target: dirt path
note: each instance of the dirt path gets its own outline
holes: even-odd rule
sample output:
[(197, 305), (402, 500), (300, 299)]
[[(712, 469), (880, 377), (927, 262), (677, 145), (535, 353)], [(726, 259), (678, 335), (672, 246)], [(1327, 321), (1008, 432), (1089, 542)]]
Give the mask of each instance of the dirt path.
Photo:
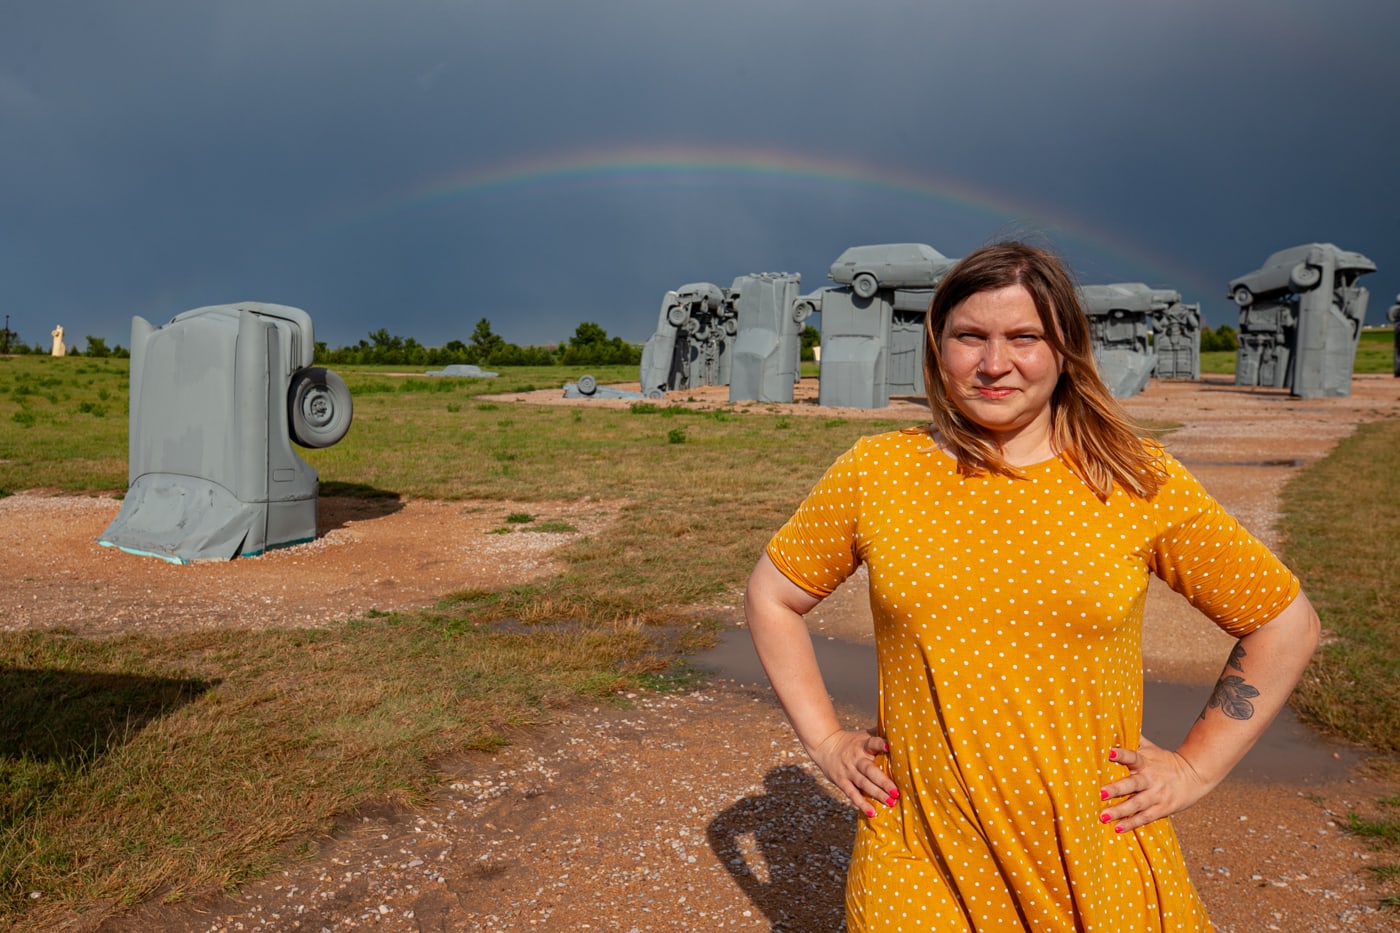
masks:
[[(825, 931), (839, 929), (842, 876), (855, 823), (800, 751), (767, 689), (718, 680), (686, 696), (628, 696), (626, 705), (576, 710), (500, 752), (443, 764), (449, 784), (421, 811), (365, 813), (316, 845), (312, 857), (231, 896), (211, 895), (171, 905), (150, 904), (119, 915), (76, 917), (62, 929), (116, 931), (333, 931), (370, 928), (392, 931)], [(1236, 777), (1176, 820), (1194, 879), (1222, 932), (1400, 930), (1400, 916), (1375, 909), (1379, 892), (1365, 867), (1376, 860), (1365, 844), (1339, 829), (1347, 811), (1397, 791), (1354, 770), (1329, 779), (1260, 782)], [(1155, 383), (1126, 405), (1137, 417), (1184, 423), (1167, 444), (1246, 525), (1272, 542), (1280, 488), (1292, 471), (1324, 454), (1359, 422), (1400, 413), (1400, 380), (1361, 375), (1348, 399), (1293, 400), (1278, 392), (1237, 389), (1220, 376), (1198, 383)], [(314, 624), (333, 622), (354, 586), (381, 586), (367, 602), (383, 609), (389, 593), (443, 593), (459, 575), (490, 574), (513, 559), (506, 553), (459, 568), (510, 505), (474, 514), (469, 507), (411, 503), (403, 510), (341, 521), (357, 537), (327, 550), (345, 553), (343, 576), (321, 566), (338, 611), (315, 613)], [(1212, 683), (1230, 642), (1167, 593), (1152, 592), (1145, 651), (1149, 679)], [(49, 624), (37, 607), (45, 596), (98, 594), (135, 564), (105, 557), (84, 569), (52, 562), (4, 568), (7, 628)], [(160, 625), (178, 626), (181, 600), (193, 607), (187, 625), (212, 624), (218, 617), (217, 594), (231, 584), (217, 573), (245, 573), (244, 586), (296, 558), (292, 550), (208, 573), (209, 585), (190, 586), (189, 570), (153, 563), (126, 598), (164, 601)], [(812, 615), (814, 633), (857, 642), (868, 638), (860, 587), (848, 585)], [(81, 552), (111, 517), (89, 501), (87, 519), (54, 545)], [(32, 531), (34, 518), (11, 500), (0, 500), (0, 548), (16, 527)], [(898, 400), (880, 412), (841, 411), (842, 417), (924, 418), (915, 400)], [(387, 531), (401, 515), (412, 527), (447, 520), (433, 535), (394, 536)], [(548, 569), (548, 554), (537, 549), (518, 568), (528, 574)], [(612, 508), (590, 503), (577, 521), (608, 522)], [(811, 403), (805, 383), (792, 413), (833, 415)], [(519, 398), (520, 404), (561, 404), (557, 392)], [(107, 616), (131, 619), (118, 601), (102, 605)], [(723, 403), (722, 394), (696, 393), (696, 405)], [(735, 599), (717, 610), (742, 623)]]

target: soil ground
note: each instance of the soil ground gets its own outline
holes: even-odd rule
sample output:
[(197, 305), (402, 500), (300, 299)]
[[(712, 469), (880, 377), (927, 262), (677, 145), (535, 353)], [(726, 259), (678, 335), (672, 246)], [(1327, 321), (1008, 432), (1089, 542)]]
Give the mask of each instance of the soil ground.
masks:
[[(87, 931), (513, 931), (839, 930), (841, 886), (855, 820), (804, 756), (767, 689), (719, 676), (686, 695), (630, 695), (617, 704), (575, 709), (499, 751), (441, 763), (445, 786), (424, 808), (357, 813), (284, 871), (239, 889), (115, 911), (98, 906), (53, 928)], [(224, 564), (177, 566), (100, 547), (95, 542), (120, 505), (112, 499), (51, 496), (35, 491), (0, 500), (0, 629), (61, 628), (89, 635), (205, 628), (256, 619), (259, 626), (332, 625), (368, 611), (425, 606), (451, 590), (502, 585), (553, 570), (550, 553), (567, 535), (491, 533), (514, 511), (567, 521), (585, 534), (615, 519), (617, 502), (596, 499), (558, 505), (321, 499), (321, 536), (314, 543)], [(1400, 914), (1376, 907), (1381, 891), (1368, 868), (1380, 857), (1342, 829), (1346, 814), (1397, 792), (1395, 781), (1378, 777), (1356, 750), (1336, 749), (1341, 764), (1320, 778), (1282, 763), (1268, 775), (1235, 776), (1176, 821), (1194, 880), (1221, 931), (1400, 931)], [(1277, 391), (1237, 388), (1224, 376), (1186, 383), (1155, 382), (1125, 404), (1136, 418), (1181, 424), (1167, 445), (1254, 533), (1275, 544), (1279, 491), (1292, 472), (1325, 454), (1360, 422), (1400, 414), (1400, 379), (1358, 375), (1348, 398), (1299, 400)], [(1144, 651), (1148, 680), (1209, 685), (1231, 643), (1164, 587), (1150, 596)], [(808, 619), (817, 637), (868, 644), (868, 616), (858, 579), (821, 605)], [(817, 407), (814, 380), (802, 381), (793, 404), (739, 403), (734, 406), (830, 417), (925, 420), (920, 400), (900, 398), (878, 412)], [(627, 400), (569, 400), (552, 390), (502, 398), (520, 404), (621, 405)], [(679, 404), (727, 405), (727, 389), (696, 390)], [(742, 628), (738, 580), (731, 599), (710, 609)], [(866, 714), (850, 709), (853, 726)]]

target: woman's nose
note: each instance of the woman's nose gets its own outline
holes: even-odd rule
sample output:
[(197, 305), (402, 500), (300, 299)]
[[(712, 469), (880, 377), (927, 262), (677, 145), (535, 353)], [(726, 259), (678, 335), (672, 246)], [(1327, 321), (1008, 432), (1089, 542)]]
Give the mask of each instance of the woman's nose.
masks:
[(982, 356), (978, 368), (983, 374), (995, 376), (1003, 374), (1010, 370), (1010, 357), (1003, 342), (999, 340), (992, 339), (984, 342)]

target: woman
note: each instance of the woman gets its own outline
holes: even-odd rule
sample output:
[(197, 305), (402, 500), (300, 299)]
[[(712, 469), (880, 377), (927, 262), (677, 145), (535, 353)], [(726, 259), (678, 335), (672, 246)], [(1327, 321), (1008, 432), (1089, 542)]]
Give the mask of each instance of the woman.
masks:
[[(864, 438), (837, 460), (770, 544), (750, 578), (745, 607), (756, 649), (796, 734), (823, 773), (861, 812), (846, 890), (848, 931), (1211, 930), (1167, 817), (1201, 799), (1242, 758), (1283, 705), (1316, 645), (1319, 621), (1291, 572), (1231, 518), (1161, 446), (1142, 440), (1096, 374), (1087, 322), (1069, 274), (1049, 252), (1010, 242), (982, 249), (961, 260), (941, 281), (926, 317), (925, 381), (933, 418), (929, 426)], [(1205, 710), (1175, 752), (1142, 737), (1141, 625), (1149, 572), (1160, 576), (1238, 640)], [(823, 685), (803, 618), (863, 561), (868, 567), (879, 671), (879, 723), (869, 732), (842, 729)]]

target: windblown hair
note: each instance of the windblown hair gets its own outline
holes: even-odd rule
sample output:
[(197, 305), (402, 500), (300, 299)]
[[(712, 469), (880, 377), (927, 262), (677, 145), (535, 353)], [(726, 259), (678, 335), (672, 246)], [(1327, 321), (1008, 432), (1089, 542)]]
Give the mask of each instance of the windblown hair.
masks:
[(1153, 496), (1165, 478), (1156, 461), (1159, 446), (1145, 443), (1136, 426), (1101, 381), (1093, 355), (1088, 320), (1069, 272), (1061, 261), (1047, 250), (1021, 242), (1006, 242), (983, 247), (960, 260), (937, 285), (925, 321), (924, 379), (934, 427), (941, 442), (952, 450), (963, 473), (985, 471), (1018, 476), (988, 432), (963, 414), (953, 399), (941, 357), (941, 338), (952, 310), (974, 294), (1020, 285), (1031, 295), (1048, 342), (1063, 360), (1062, 371), (1051, 398), (1051, 441), (1054, 448), (1099, 497), (1107, 499), (1114, 484), (1143, 499)]

